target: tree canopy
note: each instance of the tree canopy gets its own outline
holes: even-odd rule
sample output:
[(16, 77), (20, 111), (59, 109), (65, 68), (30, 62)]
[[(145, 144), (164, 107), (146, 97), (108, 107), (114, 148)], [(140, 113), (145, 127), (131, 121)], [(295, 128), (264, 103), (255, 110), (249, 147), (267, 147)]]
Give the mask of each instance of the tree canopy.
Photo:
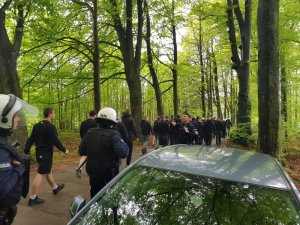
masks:
[[(131, 110), (137, 124), (145, 114), (152, 120), (159, 114), (173, 116), (187, 110), (195, 117), (231, 118), (234, 123), (242, 124), (232, 138), (239, 139), (245, 144), (257, 139), (259, 114), (264, 108), (259, 108), (258, 83), (258, 68), (260, 52), (259, 29), (265, 21), (259, 20), (257, 15), (258, 1), (246, 0), (243, 5), (237, 0), (220, 1), (192, 0), (173, 0), (162, 1), (130, 0), (120, 1), (86, 0), (0, 0), (0, 93), (14, 93), (41, 109), (49, 105), (58, 112), (59, 118), (57, 122), (60, 129), (75, 129), (91, 110), (106, 106), (115, 108), (120, 116), (127, 108)], [(279, 80), (277, 92), (282, 116), (280, 120), (282, 132), (278, 137), (288, 139), (299, 127), (299, 88), (300, 16), (298, 12), (300, 2), (296, 0), (284, 0), (279, 3), (278, 21), (279, 55), (278, 68)], [(242, 138), (244, 128), (246, 136)]]

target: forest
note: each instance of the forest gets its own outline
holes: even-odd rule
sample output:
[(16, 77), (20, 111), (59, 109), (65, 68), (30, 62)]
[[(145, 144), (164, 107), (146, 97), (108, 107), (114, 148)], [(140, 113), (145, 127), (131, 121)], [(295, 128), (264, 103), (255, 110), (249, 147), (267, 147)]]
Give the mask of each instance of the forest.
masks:
[(130, 109), (137, 125), (145, 114), (153, 121), (158, 115), (181, 115), (183, 111), (187, 111), (195, 117), (213, 117), (223, 119), (230, 118), (234, 125), (230, 140), (234, 143), (253, 146), (258, 151), (270, 154), (279, 158), (291, 152), (299, 154), (300, 118), (300, 91), (300, 25), (300, 0), (266, 0), (262, 1), (252, 0), (135, 0), (0, 0), (0, 93), (13, 93), (41, 110), (49, 106), (56, 110), (57, 118), (54, 123), (60, 131), (77, 131), (80, 124), (87, 117), (90, 110), (106, 106), (115, 108), (120, 117), (125, 109)]

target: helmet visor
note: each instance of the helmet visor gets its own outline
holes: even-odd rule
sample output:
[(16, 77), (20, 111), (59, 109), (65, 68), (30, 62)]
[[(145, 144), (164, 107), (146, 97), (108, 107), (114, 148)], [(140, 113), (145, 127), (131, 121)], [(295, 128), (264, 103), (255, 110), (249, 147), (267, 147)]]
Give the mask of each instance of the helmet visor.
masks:
[(36, 118), (38, 117), (39, 111), (36, 107), (33, 106), (19, 98), (17, 98), (17, 103), (19, 109), (14, 116), (14, 117), (18, 116), (19, 117), (19, 121), (18, 126), (29, 126), (36, 122)]

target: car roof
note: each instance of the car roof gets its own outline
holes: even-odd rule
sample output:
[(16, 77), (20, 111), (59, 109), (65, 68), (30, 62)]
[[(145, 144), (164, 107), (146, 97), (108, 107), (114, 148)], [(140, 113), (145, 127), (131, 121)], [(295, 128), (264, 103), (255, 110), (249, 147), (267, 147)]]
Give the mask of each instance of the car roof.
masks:
[(210, 177), (244, 183), (289, 190), (294, 187), (290, 179), (276, 160), (269, 155), (256, 152), (229, 148), (223, 148), (207, 146), (191, 145), (173, 145), (152, 152), (139, 160), (136, 165), (158, 168), (162, 169), (182, 172), (201, 176)]

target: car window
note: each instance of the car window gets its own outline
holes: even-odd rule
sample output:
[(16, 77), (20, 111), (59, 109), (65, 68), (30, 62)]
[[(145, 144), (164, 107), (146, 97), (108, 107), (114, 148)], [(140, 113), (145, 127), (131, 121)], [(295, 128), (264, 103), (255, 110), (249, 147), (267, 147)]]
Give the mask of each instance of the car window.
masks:
[(299, 214), (299, 210), (293, 201), (291, 193), (287, 191), (267, 188), (203, 177), (171, 171), (167, 171), (153, 168), (138, 167), (132, 169), (116, 183), (104, 193), (100, 199), (90, 207), (88, 211), (78, 220), (76, 224), (126, 224), (130, 225), (141, 224), (152, 224), (169, 225), (180, 224), (184, 225), (191, 224), (226, 224), (230, 225), (251, 224), (257, 224), (261, 225), (268, 224), (300, 224)]

